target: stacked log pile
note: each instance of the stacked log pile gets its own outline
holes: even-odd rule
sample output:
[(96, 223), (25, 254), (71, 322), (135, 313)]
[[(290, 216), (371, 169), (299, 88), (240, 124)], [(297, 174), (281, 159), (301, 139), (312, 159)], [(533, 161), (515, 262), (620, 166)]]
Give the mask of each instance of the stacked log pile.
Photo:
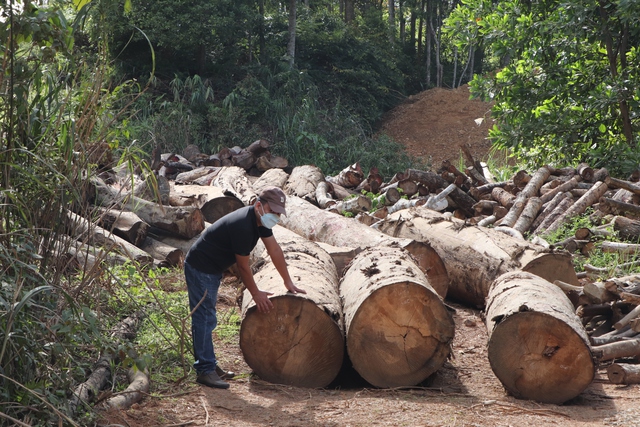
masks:
[[(635, 243), (640, 235), (640, 186), (635, 181), (612, 178), (605, 169), (594, 170), (584, 164), (574, 168), (543, 167), (531, 173), (520, 171), (509, 180), (495, 183), (473, 158), (463, 171), (446, 161), (437, 172), (407, 169), (386, 181), (374, 167), (365, 173), (358, 163), (348, 166), (335, 176), (327, 176), (312, 164), (289, 168), (285, 160), (269, 153), (267, 141), (259, 140), (244, 149), (224, 149), (214, 155), (205, 155), (191, 145), (180, 155), (155, 153), (151, 176), (118, 172), (109, 177), (95, 179), (94, 214), (86, 221), (69, 214), (73, 238), (81, 240), (83, 247), (62, 242), (52, 249), (78, 264), (82, 254), (117, 252), (107, 260), (112, 263), (131, 257), (145, 264), (180, 265), (185, 254), (204, 228), (225, 214), (252, 203), (262, 187), (275, 184), (287, 193), (287, 214), (280, 223), (298, 236), (281, 237), (290, 267), (308, 289), (324, 289), (304, 297), (279, 293), (273, 298), (281, 317), (294, 326), (283, 326), (284, 330), (324, 334), (321, 347), (292, 335), (270, 336), (248, 298), (244, 300), (241, 345), (248, 363), (258, 374), (271, 381), (316, 387), (327, 385), (336, 374), (339, 364), (326, 351), (341, 358), (340, 343), (353, 337), (347, 353), (357, 361), (358, 340), (375, 333), (364, 328), (351, 330), (358, 316), (374, 316), (376, 310), (399, 295), (375, 280), (363, 287), (370, 277), (396, 282), (396, 288), (416, 292), (438, 313), (440, 327), (448, 322), (440, 306), (444, 297), (493, 312), (487, 321), (494, 342), (505, 334), (498, 330), (519, 323), (515, 314), (526, 316), (512, 293), (498, 290), (505, 277), (511, 277), (524, 289), (538, 289), (552, 283), (565, 292), (574, 309), (562, 306), (561, 322), (570, 326), (563, 340), (589, 343), (595, 362), (630, 361), (640, 353), (640, 307), (640, 291), (636, 291), (637, 279), (626, 277), (591, 283), (584, 273), (576, 274), (572, 258), (591, 252), (597, 244), (603, 250), (633, 255), (640, 251)], [(421, 349), (435, 356), (427, 362), (410, 359), (411, 370), (391, 378), (379, 378), (376, 358), (362, 362), (362, 376), (380, 387), (415, 384), (443, 364), (452, 330), (429, 331), (439, 341)], [(572, 373), (576, 381), (566, 388), (558, 386), (557, 395), (529, 392), (546, 389), (548, 383), (510, 384), (508, 370), (496, 374), (511, 393), (526, 398), (559, 402), (580, 392), (593, 378), (593, 366), (585, 362), (584, 371)], [(534, 307), (530, 333), (548, 329), (556, 310), (544, 292), (529, 292), (526, 307)], [(377, 247), (401, 250), (381, 275), (366, 276), (367, 267), (353, 269), (357, 259)], [(550, 246), (543, 238), (591, 206), (594, 226), (577, 230), (574, 237)], [(640, 382), (639, 369), (617, 363), (610, 365), (611, 382)], [(267, 259), (256, 273), (261, 287), (283, 288)], [(545, 341), (542, 356), (561, 354), (558, 337), (522, 338)], [(416, 265), (411, 281), (392, 266), (412, 262)], [(277, 354), (256, 353), (265, 339), (282, 351)], [(587, 265), (584, 269), (591, 275), (617, 274)], [(606, 242), (612, 230), (630, 243)], [(403, 319), (394, 317), (389, 324), (401, 324)], [(489, 352), (499, 360), (500, 350)], [(101, 262), (93, 255), (93, 267)], [(591, 359), (584, 352), (578, 358)], [(343, 330), (343, 315), (348, 321)]]

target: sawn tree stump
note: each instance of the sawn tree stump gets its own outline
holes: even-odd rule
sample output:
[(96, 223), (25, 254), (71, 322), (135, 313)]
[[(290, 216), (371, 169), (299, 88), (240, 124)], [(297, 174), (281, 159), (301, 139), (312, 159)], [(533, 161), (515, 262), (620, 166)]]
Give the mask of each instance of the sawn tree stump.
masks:
[(344, 305), (346, 338), (348, 354), (355, 370), (368, 382), (378, 387), (408, 386), (418, 384), (441, 367), (450, 353), (450, 346), (454, 336), (454, 322), (452, 316), (419, 267), (413, 262), (409, 253), (396, 246), (369, 248), (356, 256), (347, 270), (340, 285), (340, 295)]
[(274, 293), (271, 298), (274, 308), (267, 314), (259, 313), (250, 294), (245, 289), (242, 307), (242, 320), (240, 332), (240, 347), (247, 363), (259, 377), (269, 382), (314, 388), (327, 386), (336, 378), (344, 358), (344, 340), (342, 330), (342, 314), (338, 291), (338, 279), (335, 266), (329, 255), (316, 244), (290, 234), (288, 238), (279, 240), (287, 261), (289, 273), (296, 285), (308, 293), (295, 295), (287, 292), (280, 276), (267, 255), (263, 256), (268, 261), (255, 276), (259, 289)]
[(592, 382), (595, 374), (595, 364), (590, 348), (588, 338), (580, 320), (574, 312), (574, 307), (560, 288), (542, 278), (526, 272), (510, 272), (499, 277), (492, 286), (487, 301), (486, 320), (489, 337), (488, 356), (492, 370), (508, 391), (518, 398), (529, 399), (540, 402), (560, 404), (577, 396)]

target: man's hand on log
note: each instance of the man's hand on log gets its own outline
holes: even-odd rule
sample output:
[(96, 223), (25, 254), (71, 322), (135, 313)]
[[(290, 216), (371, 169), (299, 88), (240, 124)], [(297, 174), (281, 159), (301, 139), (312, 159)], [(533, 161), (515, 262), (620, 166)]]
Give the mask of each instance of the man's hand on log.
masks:
[(303, 289), (299, 288), (294, 285), (292, 281), (288, 281), (290, 282), (285, 282), (285, 286), (289, 292), (293, 293), (294, 294), (301, 293), (306, 294), (306, 291)]
[(266, 291), (256, 290), (258, 291), (254, 294), (252, 296), (259, 312), (262, 313), (267, 313), (273, 308), (273, 304), (268, 297), (274, 293)]

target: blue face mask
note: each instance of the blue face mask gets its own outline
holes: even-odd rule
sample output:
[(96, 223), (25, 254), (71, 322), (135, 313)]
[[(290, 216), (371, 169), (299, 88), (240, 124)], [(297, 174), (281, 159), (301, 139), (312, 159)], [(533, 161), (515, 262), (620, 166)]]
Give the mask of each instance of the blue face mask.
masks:
[(273, 213), (265, 213), (261, 205), (262, 210), (261, 217), (260, 215), (261, 222), (263, 226), (269, 229), (272, 229), (275, 225), (279, 223), (280, 219), (279, 216)]

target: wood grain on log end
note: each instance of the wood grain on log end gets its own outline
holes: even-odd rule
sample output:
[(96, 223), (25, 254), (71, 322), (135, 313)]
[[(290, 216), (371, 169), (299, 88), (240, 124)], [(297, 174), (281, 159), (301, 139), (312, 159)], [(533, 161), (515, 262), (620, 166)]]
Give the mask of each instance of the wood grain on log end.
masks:
[(558, 287), (535, 275), (524, 272), (511, 272), (501, 276), (494, 282), (487, 300), (487, 328), (489, 333), (488, 356), (492, 370), (507, 390), (516, 397), (546, 403), (560, 404), (577, 396), (592, 382), (595, 374), (595, 364), (584, 329), (570, 301)]
[(255, 306), (248, 311), (242, 323), (240, 338), (240, 347), (247, 363), (259, 377), (267, 381), (274, 383), (314, 388), (325, 387), (333, 381), (339, 372), (344, 356), (344, 340), (338, 324), (326, 313), (310, 300), (292, 295), (284, 295), (270, 299), (275, 307), (267, 314), (258, 313)]

